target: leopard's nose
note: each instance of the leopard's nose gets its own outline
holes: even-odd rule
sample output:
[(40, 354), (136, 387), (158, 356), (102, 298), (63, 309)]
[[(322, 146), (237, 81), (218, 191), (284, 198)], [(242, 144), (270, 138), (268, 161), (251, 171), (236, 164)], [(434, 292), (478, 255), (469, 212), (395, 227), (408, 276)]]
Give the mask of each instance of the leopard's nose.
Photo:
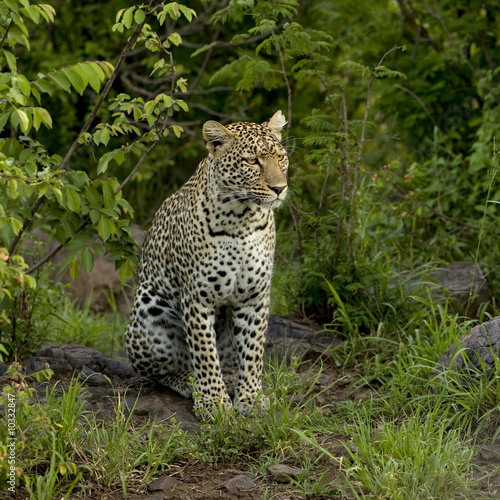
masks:
[(276, 193), (277, 196), (279, 196), (287, 186), (285, 185), (276, 186), (272, 186), (268, 185), (269, 188)]

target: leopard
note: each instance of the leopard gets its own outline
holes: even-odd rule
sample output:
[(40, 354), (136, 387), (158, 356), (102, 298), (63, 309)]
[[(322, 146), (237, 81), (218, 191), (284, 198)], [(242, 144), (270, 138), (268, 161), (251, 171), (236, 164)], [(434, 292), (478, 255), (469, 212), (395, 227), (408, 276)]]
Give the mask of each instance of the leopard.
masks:
[(254, 410), (266, 412), (270, 401), (262, 392), (262, 378), (266, 334), (270, 303), (270, 291), (276, 241), (274, 210), (286, 199), (288, 188), (288, 154), (282, 143), (282, 130), (287, 121), (282, 112), (278, 111), (265, 123), (240, 122), (224, 125), (212, 119), (203, 124), (202, 133), (208, 154), (200, 163), (192, 177), (177, 191), (164, 201), (155, 215), (145, 238), (139, 263), (137, 284), (125, 337), (126, 350), (136, 372), (194, 402), (194, 412), (199, 419), (211, 419), (220, 407), (233, 408), (245, 417)]

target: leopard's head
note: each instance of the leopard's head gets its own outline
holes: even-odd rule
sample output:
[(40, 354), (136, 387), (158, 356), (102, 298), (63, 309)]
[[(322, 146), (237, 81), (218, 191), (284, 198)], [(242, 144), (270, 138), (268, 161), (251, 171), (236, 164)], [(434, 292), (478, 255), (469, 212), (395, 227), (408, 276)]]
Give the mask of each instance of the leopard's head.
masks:
[(281, 143), (281, 131), (286, 122), (284, 115), (279, 111), (274, 114), (270, 120), (260, 124), (244, 122), (231, 124), (226, 127), (215, 121), (209, 121), (204, 124), (203, 134), (209, 154), (209, 162), (215, 169), (216, 180), (219, 191), (219, 196), (238, 201), (245, 205), (251, 203), (255, 204), (263, 208), (277, 208), (286, 197), (288, 185), (287, 181), (288, 161), (287, 153)]

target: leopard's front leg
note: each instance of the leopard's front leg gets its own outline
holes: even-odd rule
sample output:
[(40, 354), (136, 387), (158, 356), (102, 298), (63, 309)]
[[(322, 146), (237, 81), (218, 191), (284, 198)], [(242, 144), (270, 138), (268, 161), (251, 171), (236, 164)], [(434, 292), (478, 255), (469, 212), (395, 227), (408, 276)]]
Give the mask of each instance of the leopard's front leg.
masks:
[(234, 404), (243, 415), (247, 415), (256, 406), (261, 410), (268, 410), (268, 398), (262, 394), (262, 378), (265, 335), (266, 334), (269, 308), (268, 301), (233, 308), (234, 332), (237, 344), (239, 363), (238, 381), (235, 392)]
[(185, 297), (182, 301), (183, 314), (186, 327), (187, 342), (195, 381), (194, 392), (194, 399), (197, 416), (206, 420), (210, 419), (216, 409), (222, 405), (228, 408), (232, 406), (222, 376), (216, 345), (216, 336), (214, 327), (215, 319), (215, 309), (203, 305), (198, 297)]

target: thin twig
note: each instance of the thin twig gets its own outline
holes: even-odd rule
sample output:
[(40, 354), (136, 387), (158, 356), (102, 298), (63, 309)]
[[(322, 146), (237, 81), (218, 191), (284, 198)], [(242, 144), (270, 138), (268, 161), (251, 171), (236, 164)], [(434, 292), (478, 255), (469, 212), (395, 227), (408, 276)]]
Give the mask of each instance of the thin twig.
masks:
[(464, 222), (460, 220), (446, 215), (436, 210), (425, 202), (418, 202), (418, 204), (426, 208), (434, 215), (435, 215), (444, 220), (451, 222), (460, 226), (468, 228), (474, 231), (478, 231), (479, 227), (474, 226)]
[[(42, 266), (47, 262), (51, 260), (53, 256), (54, 256), (73, 238), (69, 237), (64, 242), (59, 244), (59, 245), (49, 252), (39, 261), (24, 272), (24, 274), (31, 274)], [(86, 226), (90, 220), (89, 216), (86, 216), (82, 222), (75, 231), (75, 234), (77, 234), (83, 230)]]
[[(205, 54), (204, 59), (198, 71), (195, 79), (191, 85), (191, 89), (194, 90), (196, 89), (207, 67), (209, 61), (213, 52), (214, 47), (212, 46), (207, 50)], [(212, 43), (216, 42), (219, 37), (220, 33), (220, 26), (217, 27), (213, 36), (211, 42)]]
[(398, 84), (393, 85), (401, 90), (402, 90), (412, 96), (421, 106), (422, 107), (434, 126), (436, 126), (436, 124), (430, 112), (425, 104), (422, 100), (416, 93), (409, 89), (399, 84)]
[(382, 57), (377, 66), (378, 67), (380, 67), (387, 56), (394, 51), (401, 49), (403, 49), (404, 46), (394, 46), (394, 47), (387, 51)]
[(0, 42), (0, 48), (2, 47), (5, 40), (11, 27), (13, 21), (11, 18), (8, 25), (5, 29), (5, 32), (3, 37), (1, 41)]
[(161, 141), (161, 139), (156, 139), (150, 146), (142, 155), (133, 169), (125, 179), (115, 191), (115, 195), (123, 189), (127, 185), (138, 170), (146, 158), (157, 146)]
[(417, 22), (414, 17), (412, 13), (407, 6), (404, 0), (397, 0), (402, 14), (404, 19), (412, 28), (421, 33), (422, 39), (430, 43), (433, 48), (437, 51), (442, 51), (439, 45), (429, 34), (421, 21)]
[(285, 83), (287, 91), (288, 114), (287, 119), (287, 138), (290, 132), (292, 121), (292, 91), (290, 83), (286, 73), (286, 70), (282, 51), (279, 48), (277, 49), (279, 57), (281, 66), (281, 72), (283, 76)]

